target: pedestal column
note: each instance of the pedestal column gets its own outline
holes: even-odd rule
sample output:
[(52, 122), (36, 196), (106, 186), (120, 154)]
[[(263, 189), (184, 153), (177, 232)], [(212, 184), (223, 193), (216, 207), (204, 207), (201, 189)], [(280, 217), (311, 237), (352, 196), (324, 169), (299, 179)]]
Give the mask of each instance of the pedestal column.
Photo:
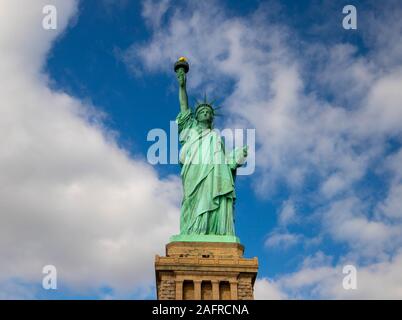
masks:
[(233, 281), (230, 281), (230, 286), (231, 300), (238, 300), (238, 292), (237, 294), (238, 288), (238, 283), (239, 282), (231, 280)]
[(177, 280), (175, 281), (176, 289), (175, 287), (176, 291), (175, 289), (176, 296), (176, 300), (182, 300), (183, 298), (183, 281), (181, 280)]
[(194, 299), (197, 300), (201, 300), (201, 286), (202, 280), (194, 280)]
[(211, 281), (212, 285), (212, 299), (214, 300), (218, 300), (220, 299), (219, 294), (219, 281), (217, 280), (213, 280)]

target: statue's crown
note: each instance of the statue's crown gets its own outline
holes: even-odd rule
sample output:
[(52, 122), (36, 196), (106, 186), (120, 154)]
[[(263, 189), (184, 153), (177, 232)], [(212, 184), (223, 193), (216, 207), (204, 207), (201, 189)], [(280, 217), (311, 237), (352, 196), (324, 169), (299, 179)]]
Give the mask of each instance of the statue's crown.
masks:
[(199, 103), (198, 105), (197, 103), (195, 110), (195, 114), (196, 114), (202, 109), (206, 108), (210, 108), (214, 114), (214, 109), (212, 105), (208, 103)]
[(208, 102), (207, 100), (206, 93), (204, 96), (204, 101), (200, 102), (198, 101), (196, 102), (195, 111), (195, 115), (197, 115), (200, 110), (205, 108), (209, 108), (212, 112), (213, 116), (217, 115), (216, 110), (220, 108), (214, 108), (213, 104), (214, 102), (215, 101)]

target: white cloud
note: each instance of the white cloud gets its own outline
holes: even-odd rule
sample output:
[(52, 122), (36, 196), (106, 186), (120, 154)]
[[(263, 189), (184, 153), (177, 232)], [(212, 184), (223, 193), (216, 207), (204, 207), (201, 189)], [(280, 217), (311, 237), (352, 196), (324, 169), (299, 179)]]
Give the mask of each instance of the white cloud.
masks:
[(281, 300), (286, 299), (286, 295), (278, 288), (273, 280), (265, 278), (257, 278), (254, 287), (254, 298), (257, 300)]
[[(401, 58), (402, 26), (398, 17), (402, 10), (396, 1), (381, 9), (379, 15), (368, 13), (365, 17), (368, 28), (360, 29), (367, 52), (362, 52), (352, 44), (339, 42), (327, 43), (303, 42), (296, 32), (278, 19), (272, 19), (271, 8), (263, 5), (247, 16), (229, 16), (215, 0), (202, 4), (191, 0), (177, 10), (172, 9), (159, 26), (152, 29), (152, 36), (148, 42), (133, 45), (126, 53), (127, 64), (140, 70), (134, 62), (140, 60), (144, 62), (141, 68), (153, 72), (163, 71), (171, 73), (171, 64), (181, 55), (188, 56), (190, 63), (189, 83), (190, 93), (206, 90), (216, 96), (226, 97), (223, 103), (225, 113), (229, 115), (228, 126), (238, 123), (256, 128), (258, 148), (256, 154), (258, 178), (255, 182), (257, 193), (268, 198), (285, 185), (294, 199), (312, 200), (309, 204), (316, 207), (311, 217), (321, 217), (322, 232), (336, 241), (346, 244), (350, 255), (357, 259), (377, 261), (389, 258), (401, 246), (401, 225), (396, 220), (400, 206), (399, 187), (400, 181), (393, 180), (384, 199), (365, 185), (367, 175), (375, 174), (387, 168), (391, 176), (399, 174), (396, 165), (387, 165), (389, 156), (386, 142), (390, 137), (400, 143), (402, 134), (402, 113), (400, 108), (402, 80)], [(270, 234), (266, 244), (295, 243), (297, 236), (276, 230)], [(316, 279), (323, 279), (334, 272), (332, 266), (317, 270)], [(306, 192), (305, 186), (310, 180), (316, 183)], [(384, 186), (389, 182), (387, 177), (380, 177)], [(287, 220), (285, 212), (281, 223)], [(383, 37), (389, 31), (391, 36)]]
[(273, 231), (275, 232), (270, 233), (267, 238), (265, 242), (265, 246), (270, 247), (278, 247), (281, 249), (286, 249), (297, 244), (301, 239), (300, 235), (287, 232)]
[(292, 201), (289, 200), (285, 202), (279, 214), (279, 223), (281, 226), (285, 226), (296, 221), (297, 221), (297, 216), (295, 210), (294, 205)]
[(367, 207), (363, 206), (359, 200), (355, 198), (350, 198), (337, 201), (331, 204), (327, 211), (324, 212), (322, 216), (324, 231), (329, 233), (335, 241), (345, 242), (349, 245), (353, 253), (365, 257), (377, 258), (384, 254), (397, 250), (402, 244), (402, 237), (400, 225), (391, 224), (375, 218), (368, 218), (364, 213), (368, 211)]
[(390, 219), (395, 221), (400, 222), (402, 217), (402, 168), (401, 164), (402, 162), (402, 150), (398, 150), (400, 151), (388, 157), (385, 165), (385, 169), (388, 174), (392, 175), (390, 187), (387, 196), (378, 206), (378, 211), (385, 216)]
[(400, 219), (402, 218), (402, 184), (395, 184), (397, 185), (393, 185), (387, 197), (384, 201), (380, 206), (382, 212), (387, 216), (391, 218), (395, 218)]
[[(276, 280), (276, 284), (282, 291), (287, 292), (290, 297), (295, 298), (302, 296), (307, 289), (310, 298), (339, 299), (402, 299), (402, 275), (400, 271), (402, 267), (402, 256), (400, 253), (391, 259), (383, 261), (366, 266), (360, 266), (357, 264), (346, 262), (333, 267), (326, 265), (307, 266), (292, 274), (280, 278)], [(348, 264), (356, 265), (357, 287), (355, 290), (346, 290), (343, 286), (343, 279), (347, 275), (343, 273), (343, 267)]]
[[(321, 254), (315, 257), (307, 257), (300, 270), (271, 279), (262, 278), (257, 280), (255, 284), (255, 295), (256, 299), (298, 299), (302, 298), (307, 299), (402, 299), (402, 274), (400, 271), (402, 268), (402, 254), (399, 252), (393, 257), (374, 264), (360, 266), (353, 261), (345, 261), (335, 266), (331, 266), (331, 259), (328, 257), (323, 258)], [(356, 266), (356, 289), (345, 290), (343, 286), (343, 280), (346, 275), (343, 271), (344, 266), (349, 264)]]
[(373, 84), (368, 94), (368, 101), (366, 109), (363, 112), (360, 130), (363, 131), (368, 131), (372, 134), (380, 133), (393, 135), (397, 136), (401, 134), (401, 129), (402, 109), (399, 104), (402, 100), (402, 93), (400, 89), (402, 82), (402, 67), (399, 66), (388, 73), (381, 75)]
[(146, 22), (150, 23), (152, 28), (157, 28), (161, 25), (161, 20), (169, 8), (171, 1), (169, 0), (164, 0), (160, 1), (145, 1), (141, 4), (143, 5), (142, 11), (142, 15), (146, 18)]
[[(401, 254), (397, 253), (401, 244), (400, 217), (401, 151), (385, 160), (385, 141), (389, 136), (400, 140), (402, 70), (400, 66), (402, 30), (400, 20), (401, 9), (384, 10), (380, 17), (371, 17), (372, 29), (364, 31), (370, 54), (362, 57), (353, 45), (337, 44), (332, 46), (310, 45), (304, 56), (295, 49), (299, 44), (296, 33), (284, 25), (270, 22), (270, 8), (264, 6), (247, 17), (229, 17), (217, 2), (189, 2), (164, 22), (169, 2), (145, 1), (143, 13), (154, 35), (149, 42), (134, 45), (126, 54), (126, 61), (134, 68), (133, 58), (140, 58), (146, 71), (171, 71), (172, 63), (178, 56), (187, 55), (191, 64), (189, 83), (191, 90), (205, 89), (216, 96), (229, 94), (223, 104), (230, 117), (228, 121), (255, 127), (258, 133), (257, 167), (260, 172), (258, 189), (261, 195), (268, 196), (274, 192), (278, 182), (284, 182), (296, 195), (303, 187), (307, 177), (318, 176), (317, 197), (330, 204), (320, 211), (323, 231), (334, 240), (347, 244), (351, 251), (342, 259), (353, 258), (357, 266), (361, 258), (370, 258), (370, 264), (361, 264), (357, 291), (346, 291), (341, 288), (341, 265), (334, 266), (325, 258), (306, 260), (300, 271), (271, 280), (259, 279), (256, 283), (256, 297), (271, 298), (304, 297), (307, 287), (311, 296), (336, 298), (349, 297), (401, 297)], [(43, 265), (54, 264), (58, 269), (61, 283), (74, 288), (95, 290), (104, 285), (116, 290), (111, 296), (138, 290), (145, 294), (153, 282), (152, 253), (161, 253), (168, 237), (178, 229), (178, 179), (160, 180), (153, 169), (140, 160), (133, 160), (114, 143), (113, 134), (102, 127), (101, 117), (93, 108), (70, 96), (49, 90), (47, 76), (40, 71), (55, 39), (65, 32), (68, 22), (78, 14), (76, 1), (51, 1), (58, 9), (58, 31), (42, 30), (42, 7), (50, 1), (41, 0), (29, 2), (7, 0), (0, 2), (0, 91), (2, 116), (0, 120), (0, 213), (2, 221), (0, 228), (0, 285), (2, 297), (32, 297), (26, 286), (8, 282), (12, 278), (40, 284)], [(371, 169), (373, 163), (388, 170), (392, 177), (388, 194), (372, 209), (350, 191)], [(304, 235), (275, 230), (265, 242), (269, 247), (295, 245)], [(280, 214), (279, 223), (285, 226), (295, 220), (294, 208), (289, 204)], [(310, 60), (319, 64), (313, 77), (305, 68)], [(394, 27), (389, 31), (380, 21), (385, 13)], [(334, 101), (325, 101), (325, 94), (334, 95)], [(307, 80), (314, 90), (305, 92)]]
[[(4, 296), (13, 296), (22, 290), (10, 289), (9, 278), (41, 286), (43, 265), (54, 264), (58, 271), (58, 283), (64, 287), (95, 292), (101, 287), (108, 286), (114, 290), (113, 295), (126, 294), (149, 288), (154, 283), (153, 264), (154, 255), (162, 252), (169, 236), (177, 232), (179, 219), (178, 206), (180, 185), (178, 179), (159, 179), (156, 171), (144, 161), (131, 159), (126, 152), (118, 147), (111, 133), (106, 130), (94, 108), (62, 92), (49, 90), (47, 76), (40, 72), (52, 44), (66, 29), (68, 21), (78, 14), (76, 1), (51, 1), (58, 9), (58, 30), (42, 30), (42, 7), (50, 1), (7, 1), (0, 2), (0, 95), (1, 99), (0, 136), (0, 214), (1, 218), (0, 231), (0, 290)], [(25, 297), (25, 290), (20, 296)]]
[[(366, 142), (382, 140), (385, 135), (393, 132), (385, 123), (380, 133), (372, 129), (372, 124), (377, 118), (368, 106), (377, 105), (372, 97), (366, 104), (365, 96), (383, 96), (377, 88), (383, 80), (377, 69), (363, 57), (356, 58), (356, 48), (351, 45), (336, 44), (333, 48), (314, 45), (306, 48), (306, 57), (325, 66), (317, 68), (315, 89), (326, 89), (325, 93), (317, 92), (305, 93), (306, 63), (292, 47), (299, 44), (295, 32), (283, 25), (271, 23), (269, 19), (269, 7), (260, 7), (258, 12), (246, 17), (228, 17), (217, 3), (211, 0), (208, 5), (192, 2), (180, 9), (172, 12), (166, 23), (153, 29), (153, 36), (149, 42), (134, 45), (125, 53), (128, 64), (138, 72), (140, 67), (152, 72), (161, 70), (171, 73), (171, 63), (182, 54), (190, 59), (191, 69), (189, 74), (190, 94), (201, 88), (210, 92), (215, 96), (226, 96), (224, 103), (225, 113), (231, 115), (229, 121), (239, 121), (246, 125), (254, 127), (258, 133), (257, 166), (263, 175), (259, 176), (257, 190), (266, 196), (275, 191), (277, 185), (282, 181), (295, 190), (300, 190), (310, 175), (318, 175), (321, 179), (321, 191), (324, 196), (331, 198), (347, 190), (364, 175), (369, 168), (371, 160), (382, 153), (383, 149), (380, 145)], [(355, 106), (351, 108), (329, 103), (320, 97), (331, 92), (341, 97), (350, 96)], [(395, 123), (402, 118), (397, 111), (392, 118)], [(146, 12), (150, 12), (153, 2), (146, 1)], [(367, 144), (367, 152), (359, 152), (361, 144)], [(397, 78), (393, 79), (393, 85), (398, 86)], [(143, 61), (143, 65), (138, 67), (137, 60)], [(209, 23), (199, 23), (207, 19)], [(233, 88), (229, 82), (234, 81)]]

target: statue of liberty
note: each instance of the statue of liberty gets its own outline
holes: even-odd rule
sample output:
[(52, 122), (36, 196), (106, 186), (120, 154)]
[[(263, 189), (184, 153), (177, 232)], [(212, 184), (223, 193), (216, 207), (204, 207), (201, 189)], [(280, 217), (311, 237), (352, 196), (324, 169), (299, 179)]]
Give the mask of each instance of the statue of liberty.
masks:
[(213, 122), (216, 112), (212, 103), (208, 103), (205, 96), (204, 102), (197, 102), (193, 110), (189, 107), (186, 86), (186, 74), (190, 68), (186, 60), (183, 56), (175, 64), (175, 70), (179, 85), (179, 91), (180, 111), (176, 120), (179, 132), (179, 141), (182, 146), (179, 157), (180, 161), (183, 190), (183, 196), (181, 208), (180, 229), (180, 235), (172, 238), (176, 241), (183, 239), (206, 239), (202, 235), (226, 236), (226, 239), (235, 239), (234, 216), (234, 205), (236, 196), (234, 185), (237, 168), (243, 164), (247, 155), (247, 147), (236, 149), (228, 155), (225, 154), (225, 146), (221, 137), (213, 128)]

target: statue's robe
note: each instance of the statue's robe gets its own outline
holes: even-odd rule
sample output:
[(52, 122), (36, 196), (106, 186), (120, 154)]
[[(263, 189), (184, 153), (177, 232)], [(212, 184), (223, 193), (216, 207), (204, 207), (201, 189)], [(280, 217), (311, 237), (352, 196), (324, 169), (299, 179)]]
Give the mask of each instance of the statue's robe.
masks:
[(180, 153), (181, 174), (184, 194), (181, 207), (180, 234), (203, 234), (226, 235), (235, 235), (234, 224), (234, 208), (235, 194), (234, 183), (235, 167), (226, 162), (224, 144), (218, 133), (213, 130), (200, 128), (191, 110), (179, 113), (176, 120), (179, 131), (179, 140), (182, 145)]

